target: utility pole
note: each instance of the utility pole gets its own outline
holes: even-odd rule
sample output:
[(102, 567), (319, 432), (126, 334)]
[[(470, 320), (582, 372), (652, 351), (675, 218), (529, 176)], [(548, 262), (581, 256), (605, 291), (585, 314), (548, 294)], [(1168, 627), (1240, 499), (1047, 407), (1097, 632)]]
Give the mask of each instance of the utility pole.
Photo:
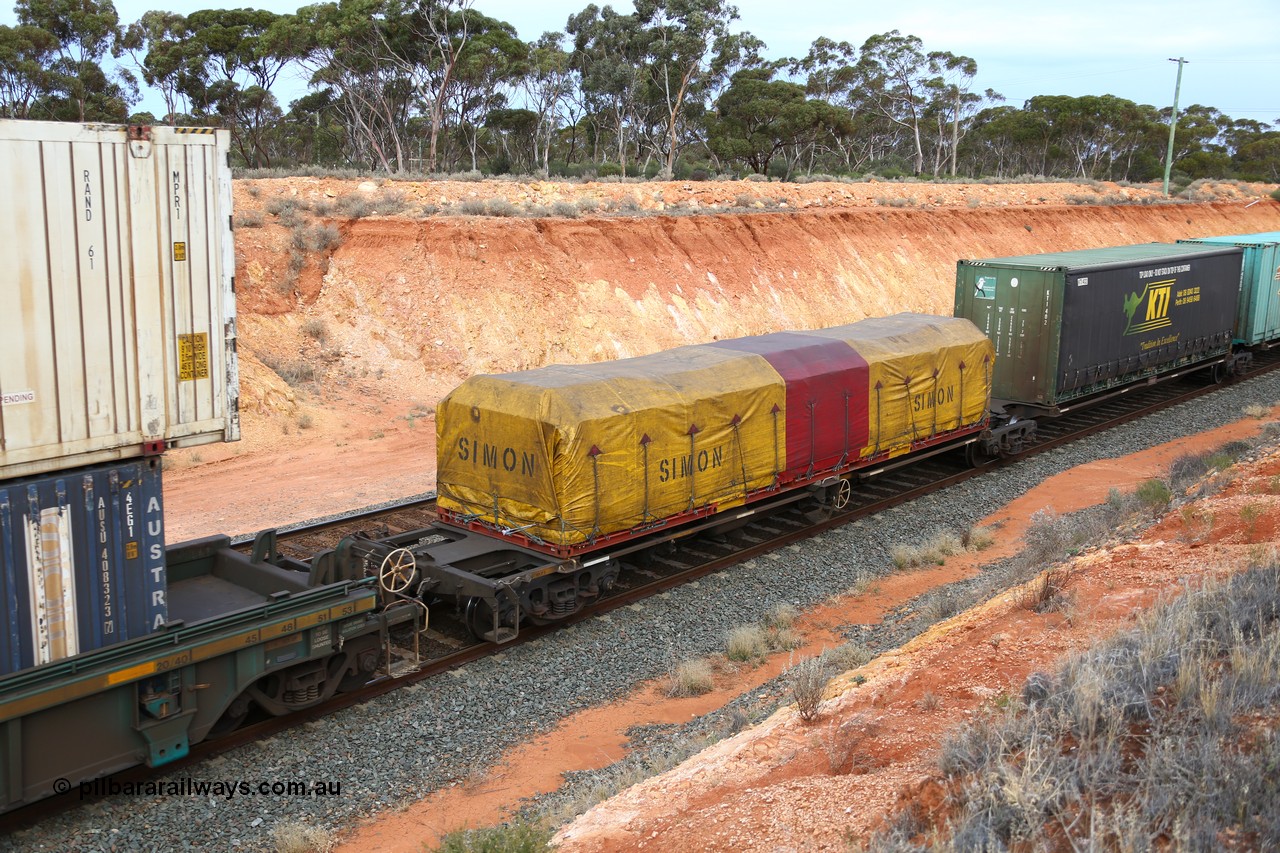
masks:
[(1164, 174), (1163, 189), (1163, 195), (1167, 198), (1169, 194), (1169, 186), (1178, 110), (1178, 103), (1183, 65), (1190, 61), (1180, 57), (1172, 58), (1168, 60), (1178, 63), (1178, 69), (1171, 115), (1169, 136)]

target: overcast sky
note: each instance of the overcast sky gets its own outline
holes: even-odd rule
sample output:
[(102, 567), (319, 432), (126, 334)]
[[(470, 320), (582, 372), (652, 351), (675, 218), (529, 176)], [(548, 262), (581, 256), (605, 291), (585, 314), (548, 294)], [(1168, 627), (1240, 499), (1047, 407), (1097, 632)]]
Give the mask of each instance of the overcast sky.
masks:
[[(899, 3), (859, 0), (739, 0), (737, 29), (749, 31), (767, 43), (766, 57), (804, 56), (813, 40), (821, 35), (859, 45), (869, 36), (895, 29), (922, 38), (925, 50), (944, 50), (973, 57), (980, 68), (974, 89), (993, 88), (1016, 107), (1036, 94), (1110, 94), (1162, 108), (1172, 103), (1177, 66), (1169, 58), (1186, 57), (1179, 107), (1197, 103), (1214, 106), (1233, 117), (1272, 122), (1280, 119), (1280, 0), (1163, 0), (1078, 0), (1050, 3), (1034, 0), (911, 0)], [(513, 24), (522, 38), (531, 40), (548, 30), (563, 30), (568, 17), (584, 8), (589, 0), (476, 0), (475, 9)], [(133, 22), (147, 9), (162, 5), (154, 0), (115, 0), (122, 22)], [(222, 3), (227, 8), (250, 6), (291, 13), (306, 3), (295, 0), (248, 0), (242, 3)], [(183, 13), (219, 6), (218, 0), (169, 0), (164, 7)], [(305, 89), (296, 80), (287, 91), (276, 92), (284, 108)], [(611, 4), (621, 13), (633, 10), (630, 0)], [(10, 4), (0, 21), (11, 25), (15, 18)]]

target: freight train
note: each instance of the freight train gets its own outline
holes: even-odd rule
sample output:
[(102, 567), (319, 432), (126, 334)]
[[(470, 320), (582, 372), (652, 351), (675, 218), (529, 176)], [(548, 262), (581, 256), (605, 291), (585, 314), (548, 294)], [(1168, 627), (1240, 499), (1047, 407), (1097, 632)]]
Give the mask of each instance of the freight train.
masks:
[(87, 126), (0, 121), (0, 158), (12, 202), (0, 206), (0, 230), (12, 278), (0, 290), (0, 306), (23, 321), (20, 334), (0, 338), (0, 578), (7, 609), (0, 653), (0, 811), (135, 764), (161, 766), (187, 754), (191, 744), (234, 728), (253, 713), (284, 715), (389, 673), (392, 639), (424, 628), (426, 605), (454, 605), (480, 639), (509, 642), (524, 624), (561, 620), (605, 593), (624, 568), (694, 533), (731, 529), (752, 515), (797, 503), (838, 512), (861, 480), (936, 453), (965, 453), (973, 463), (1017, 453), (1035, 437), (1036, 417), (1049, 417), (1187, 370), (1213, 370), (1222, 379), (1247, 359), (1247, 347), (1275, 344), (1280, 311), (1271, 274), (1280, 235), (959, 262), (954, 318), (904, 314), (820, 330), (785, 332), (687, 347), (633, 359), (470, 378), (441, 402), (437, 411), (438, 524), (382, 539), (354, 535), (306, 564), (277, 553), (274, 531), (263, 531), (245, 556), (223, 535), (169, 546), (164, 540), (160, 459), (166, 447), (238, 438), (236, 338), (226, 131)]

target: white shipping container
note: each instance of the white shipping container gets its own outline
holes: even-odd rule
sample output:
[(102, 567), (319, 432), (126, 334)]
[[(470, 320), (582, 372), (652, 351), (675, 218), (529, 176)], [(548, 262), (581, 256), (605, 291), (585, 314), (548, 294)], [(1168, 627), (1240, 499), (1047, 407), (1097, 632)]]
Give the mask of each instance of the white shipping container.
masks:
[(229, 133), (209, 128), (140, 127), (0, 120), (0, 259), (0, 480), (141, 455), (165, 448), (239, 439)]

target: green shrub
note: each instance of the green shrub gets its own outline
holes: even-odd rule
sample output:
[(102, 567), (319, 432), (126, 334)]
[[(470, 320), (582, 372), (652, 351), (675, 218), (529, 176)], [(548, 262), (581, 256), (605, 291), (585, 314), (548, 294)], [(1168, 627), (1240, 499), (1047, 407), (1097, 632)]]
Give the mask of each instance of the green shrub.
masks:
[(994, 544), (995, 538), (990, 528), (981, 526), (974, 526), (965, 531), (960, 542), (966, 551), (982, 551)]
[(829, 681), (829, 676), (819, 658), (806, 658), (791, 668), (791, 693), (801, 719), (807, 723), (816, 719)]
[(871, 650), (861, 643), (855, 641), (851, 641), (823, 652), (821, 658), (829, 670), (835, 673), (841, 673), (860, 668), (876, 657)]
[(524, 823), (513, 823), (481, 829), (464, 829), (447, 834), (441, 840), (437, 853), (541, 853), (550, 849), (549, 843), (554, 833), (551, 829), (540, 824)]
[(1215, 452), (1205, 456), (1205, 461), (1208, 467), (1216, 471), (1223, 471), (1230, 467), (1235, 461), (1230, 455), (1220, 452)]
[[(1272, 819), (1278, 789), (1275, 772), (1280, 746), (1273, 725), (1280, 644), (1276, 604), (1280, 583), (1274, 565), (1242, 572), (1223, 582), (1210, 582), (1141, 617), (1138, 627), (1063, 660), (1054, 672), (1036, 672), (1027, 681), (1019, 699), (1006, 695), (942, 745), (938, 770), (949, 803), (937, 816), (902, 811), (867, 845), (870, 850), (941, 849), (1023, 849), (1222, 850), (1225, 838), (1248, 837), (1247, 848), (1261, 851), (1280, 847), (1280, 823)], [(944, 837), (946, 844), (922, 848), (906, 841)]]
[(1172, 499), (1172, 494), (1167, 484), (1162, 480), (1155, 478), (1142, 482), (1135, 491), (1135, 497), (1141, 505), (1149, 510), (1156, 517), (1167, 509)]
[(409, 203), (404, 193), (398, 190), (392, 190), (381, 193), (373, 202), (373, 211), (380, 215), (393, 215), (401, 212), (407, 207)]
[(301, 209), (301, 204), (298, 199), (291, 197), (280, 197), (269, 200), (264, 206), (266, 213), (278, 217), (282, 217), (290, 216), (297, 213)]
[(1205, 454), (1188, 454), (1178, 458), (1171, 464), (1168, 475), (1171, 486), (1175, 489), (1181, 491), (1204, 476), (1212, 468), (1209, 455)]
[(763, 622), (766, 628), (779, 630), (791, 628), (799, 614), (797, 608), (792, 604), (785, 602), (772, 608), (765, 616)]
[(553, 213), (557, 216), (573, 219), (579, 218), (579, 209), (577, 203), (563, 200), (553, 202), (552, 209)]
[(320, 224), (307, 227), (298, 227), (293, 230), (292, 243), (294, 248), (307, 251), (322, 252), (339, 245), (342, 240), (341, 232), (336, 226), (329, 224)]
[(358, 219), (370, 215), (375, 212), (375, 206), (371, 199), (365, 193), (357, 192), (346, 194), (337, 198), (335, 202), (335, 207), (349, 218)]

